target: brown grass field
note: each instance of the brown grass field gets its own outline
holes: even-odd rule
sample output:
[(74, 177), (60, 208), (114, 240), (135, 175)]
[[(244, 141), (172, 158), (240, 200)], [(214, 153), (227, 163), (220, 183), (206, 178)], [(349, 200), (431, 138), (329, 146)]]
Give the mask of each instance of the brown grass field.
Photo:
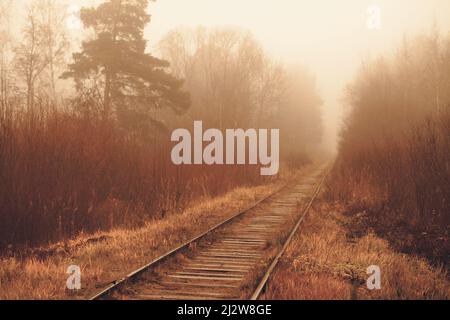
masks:
[[(222, 196), (204, 200), (182, 212), (172, 214), (164, 219), (148, 222), (144, 227), (134, 230), (120, 229), (88, 236), (81, 236), (67, 243), (56, 244), (49, 248), (36, 249), (36, 253), (22, 259), (13, 257), (0, 259), (0, 299), (80, 299), (89, 297), (111, 282), (120, 278), (128, 273), (190, 239), (237, 212), (251, 206), (255, 202), (273, 192), (282, 186), (285, 180), (281, 179), (277, 182), (257, 187), (238, 188)], [(82, 270), (82, 290), (74, 292), (66, 291), (66, 268), (71, 264), (79, 265)], [(44, 252), (51, 252), (45, 257)]]
[[(354, 229), (353, 216), (345, 215), (346, 208), (339, 204), (328, 202), (323, 198), (315, 204), (292, 242), (269, 283), (262, 299), (290, 300), (304, 299), (308, 300), (385, 299), (450, 299), (450, 282), (447, 274), (442, 267), (432, 267), (428, 261), (417, 256), (399, 253), (392, 248), (387, 240), (381, 238), (372, 233), (368, 233), (357, 237), (353, 237)], [(378, 265), (381, 269), (381, 290), (368, 290), (366, 286), (367, 275), (366, 270), (369, 265)]]

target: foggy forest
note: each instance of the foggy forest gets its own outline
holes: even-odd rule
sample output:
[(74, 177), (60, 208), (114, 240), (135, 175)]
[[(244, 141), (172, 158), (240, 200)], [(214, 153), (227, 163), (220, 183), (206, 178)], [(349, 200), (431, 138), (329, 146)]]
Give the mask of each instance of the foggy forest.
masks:
[[(353, 11), (342, 7), (343, 13), (329, 27), (317, 27), (319, 7), (307, 1), (250, 1), (240, 6), (236, 1), (218, 1), (217, 12), (202, 0), (194, 1), (189, 8), (182, 0), (0, 0), (0, 299), (85, 299), (131, 272), (307, 176), (315, 184), (324, 174), (320, 192), (307, 208), (310, 211), (284, 253), (283, 261), (266, 284), (262, 299), (449, 299), (449, 226), (450, 226), (450, 20), (435, 14), (419, 16), (428, 6), (436, 11), (450, 9), (446, 0), (411, 4), (418, 25), (403, 27), (401, 18), (381, 26), (370, 20), (373, 9), (366, 10), (370, 3), (359, 2), (360, 13), (355, 15), (362, 31), (355, 31), (349, 21)], [(236, 146), (255, 146), (258, 131), (259, 155), (237, 150), (238, 160), (231, 155), (212, 153), (219, 160), (194, 163), (194, 152), (203, 152), (209, 138), (192, 147), (192, 161), (173, 163), (174, 133), (181, 128), (193, 132), (196, 123), (202, 122), (204, 132), (218, 133), (242, 128), (243, 143)], [(307, 200), (296, 200), (294, 212), (270, 242), (274, 247), (283, 243)], [(266, 164), (279, 152), (279, 170), (264, 176), (260, 163), (262, 142), (268, 140)], [(381, 290), (366, 288), (367, 266), (379, 265), (382, 273)], [(66, 287), (67, 269), (70, 265), (80, 266), (82, 285), (76, 291)], [(255, 271), (247, 278), (241, 298), (257, 283), (262, 271)], [(276, 7), (304, 12), (297, 18)], [(272, 145), (270, 139), (261, 140), (261, 133), (272, 132)], [(407, 1), (397, 0), (388, 10), (400, 12), (396, 5)], [(376, 49), (365, 50), (370, 36)], [(264, 261), (273, 259), (272, 253), (264, 253)], [(303, 25), (297, 36), (294, 22)], [(167, 262), (167, 268), (175, 268), (176, 262)], [(263, 14), (274, 11), (271, 20)], [(394, 14), (386, 14), (386, 19), (395, 19)], [(191, 141), (183, 149), (191, 151)], [(279, 130), (279, 143), (273, 134)], [(262, 269), (266, 262), (257, 262)]]

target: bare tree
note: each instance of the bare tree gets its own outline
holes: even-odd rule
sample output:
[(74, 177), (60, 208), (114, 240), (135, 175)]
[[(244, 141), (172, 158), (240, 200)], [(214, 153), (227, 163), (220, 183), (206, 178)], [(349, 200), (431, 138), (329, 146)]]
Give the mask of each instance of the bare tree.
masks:
[[(64, 23), (65, 15), (64, 7), (58, 5), (55, 0), (33, 0), (28, 9), (28, 14), (25, 26), (22, 31), (23, 38), (20, 45), (15, 48), (15, 63), (17, 75), (26, 83), (27, 108), (32, 109), (34, 105), (36, 83), (40, 79), (44, 87), (49, 87), (52, 100), (56, 101), (56, 73), (57, 67), (63, 64), (68, 44)], [(45, 73), (47, 70), (47, 77), (44, 77)]]
[(207, 119), (210, 124), (218, 127), (235, 126), (242, 124), (248, 124), (254, 112), (257, 91), (256, 84), (262, 73), (264, 52), (251, 34), (237, 29), (217, 29), (209, 30), (202, 28), (192, 30), (177, 30), (170, 33), (160, 42), (160, 49), (163, 57), (170, 61), (175, 73), (186, 79), (185, 85), (191, 93), (193, 104), (191, 111), (192, 117)]
[(283, 67), (267, 58), (265, 58), (263, 62), (264, 66), (256, 83), (257, 89), (257, 105), (256, 124), (260, 127), (263, 123), (263, 121), (270, 117), (271, 113), (276, 112), (281, 104), (287, 90), (287, 76)]
[(67, 38), (67, 31), (65, 22), (67, 17), (67, 13), (66, 6), (59, 3), (59, 1), (53, 0), (36, 0), (36, 2), (39, 18), (39, 22), (43, 38), (43, 46), (46, 52), (46, 56), (48, 64), (47, 68), (48, 78), (48, 82), (52, 99), (55, 101), (57, 92), (56, 86), (57, 72), (61, 66), (65, 65), (65, 61), (66, 53), (69, 47), (69, 42)]
[(0, 104), (3, 105), (7, 102), (9, 94), (9, 86), (10, 88), (9, 79), (9, 70), (10, 48), (11, 43), (10, 24), (10, 15), (12, 3), (12, 0), (5, 0), (0, 3)]
[(15, 48), (15, 63), (18, 76), (25, 81), (26, 87), (27, 106), (29, 110), (33, 109), (34, 105), (35, 85), (38, 78), (48, 65), (49, 61), (45, 46), (45, 37), (43, 33), (43, 29), (38, 18), (38, 8), (34, 2), (28, 9), (28, 15), (26, 24), (23, 29), (23, 39), (20, 45)]

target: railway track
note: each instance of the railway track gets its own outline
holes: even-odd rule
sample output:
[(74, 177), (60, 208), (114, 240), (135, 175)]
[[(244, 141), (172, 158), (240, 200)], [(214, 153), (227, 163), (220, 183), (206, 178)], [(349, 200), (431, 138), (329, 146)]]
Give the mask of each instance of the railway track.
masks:
[(172, 251), (115, 282), (91, 298), (91, 300), (121, 299), (158, 300), (174, 299), (195, 300), (206, 300), (257, 299), (263, 290), (265, 285), (320, 190), (326, 175), (327, 167), (322, 165), (294, 183), (289, 184), (249, 209), (239, 213)]

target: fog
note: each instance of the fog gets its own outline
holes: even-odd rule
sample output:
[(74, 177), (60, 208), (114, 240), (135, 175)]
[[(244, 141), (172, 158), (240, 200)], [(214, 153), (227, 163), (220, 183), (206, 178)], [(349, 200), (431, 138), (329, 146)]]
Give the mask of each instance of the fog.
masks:
[[(280, 61), (287, 64), (301, 64), (307, 66), (310, 71), (314, 73), (324, 102), (323, 109), (326, 130), (324, 143), (331, 148), (335, 148), (338, 129), (343, 110), (341, 99), (345, 86), (351, 79), (363, 60), (375, 57), (393, 48), (405, 37), (427, 32), (437, 26), (442, 33), (447, 33), (450, 29), (450, 20), (448, 16), (450, 9), (450, 0), (386, 0), (382, 1), (352, 0), (335, 1), (331, 0), (319, 0), (315, 1), (299, 0), (193, 0), (189, 1), (177, 0), (163, 0), (152, 3), (150, 10), (153, 16), (151, 24), (147, 30), (150, 41), (154, 44), (168, 31), (179, 26), (194, 27), (200, 25), (212, 27), (227, 26), (238, 26), (250, 30), (273, 56)], [(368, 8), (376, 4), (381, 10), (381, 29), (369, 29), (367, 23), (369, 17)]]
[[(341, 1), (323, 0), (312, 1), (302, 0), (190, 0), (160, 0), (151, 3), (149, 10), (153, 18), (146, 30), (146, 37), (149, 41), (151, 50), (155, 52), (159, 41), (169, 31), (179, 27), (220, 27), (229, 26), (242, 28), (251, 31), (269, 54), (284, 65), (304, 65), (314, 74), (323, 100), (323, 117), (325, 125), (324, 145), (331, 150), (335, 150), (340, 123), (345, 109), (342, 98), (345, 87), (352, 78), (363, 61), (373, 58), (392, 49), (406, 37), (429, 32), (435, 28), (445, 35), (450, 29), (450, 20), (448, 16), (450, 5), (449, 0), (370, 0), (345, 0)], [(369, 7), (380, 8), (380, 28), (369, 28)], [(63, 1), (71, 5), (73, 11), (80, 7), (98, 4), (100, 0), (89, 0)], [(16, 2), (14, 14), (19, 19), (12, 19), (17, 22), (25, 18), (24, 12), (17, 9), (25, 6), (29, 1), (21, 0)], [(82, 36), (82, 28), (75, 24), (70, 32), (74, 40), (79, 40)]]

